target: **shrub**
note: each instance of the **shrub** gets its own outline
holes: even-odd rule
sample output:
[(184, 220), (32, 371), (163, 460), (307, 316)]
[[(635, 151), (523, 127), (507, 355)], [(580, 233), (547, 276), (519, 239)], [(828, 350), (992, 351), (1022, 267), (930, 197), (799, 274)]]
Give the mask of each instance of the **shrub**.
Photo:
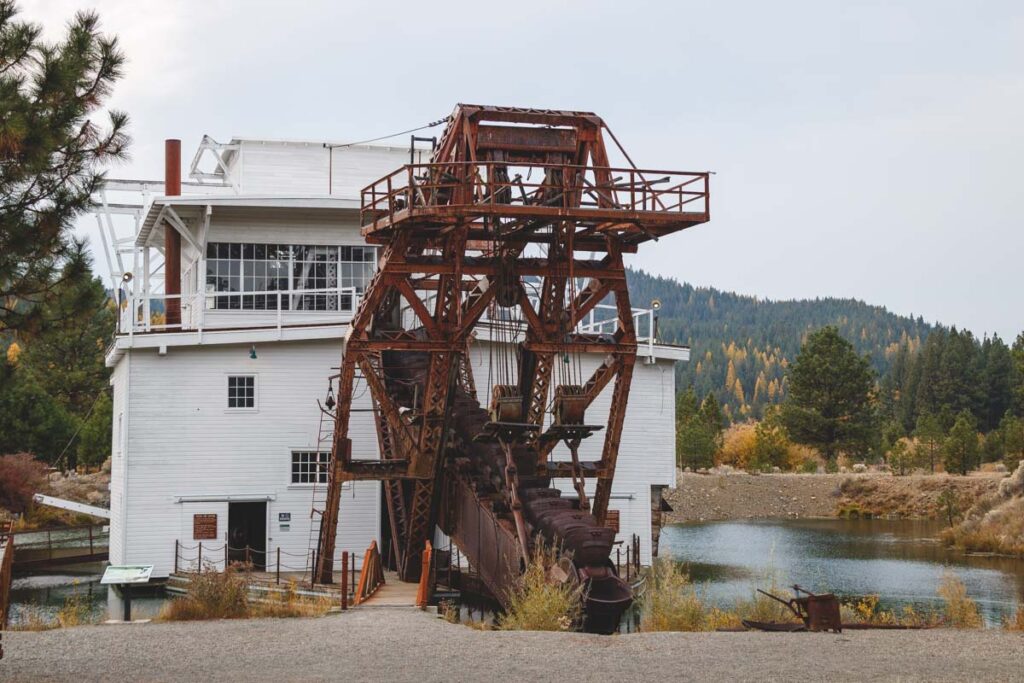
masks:
[(741, 469), (748, 469), (756, 459), (756, 424), (749, 422), (732, 425), (725, 433), (723, 437), (723, 445), (715, 459), (715, 465), (728, 465)]
[(530, 562), (517, 584), (510, 592), (508, 610), (498, 618), (497, 626), (503, 630), (564, 631), (571, 630), (581, 622), (584, 596), (582, 586), (569, 581), (562, 582), (548, 581), (548, 570), (557, 561), (557, 553), (538, 543)]
[(641, 602), (641, 631), (703, 631), (707, 626), (706, 608), (689, 579), (688, 574), (676, 563), (667, 559), (659, 559), (655, 564), (648, 578), (648, 583)]
[(169, 601), (161, 611), (160, 619), (173, 621), (233, 618), (241, 618), (250, 616), (247, 579), (231, 566), (223, 572), (218, 572), (209, 568), (189, 575), (189, 593), (184, 597)]
[(1008, 630), (1020, 632), (1024, 631), (1024, 605), (1019, 605), (1013, 618), (1007, 618), (1004, 622), (1004, 628)]
[(945, 625), (957, 628), (980, 628), (983, 624), (982, 618), (976, 602), (967, 595), (966, 588), (962, 581), (953, 574), (947, 574), (939, 585), (938, 593), (944, 603), (944, 609)]
[(24, 513), (31, 505), (33, 496), (45, 480), (46, 466), (28, 453), (17, 454), (0, 456), (0, 506), (19, 513)]
[(79, 593), (76, 586), (74, 592), (64, 600), (63, 604), (56, 617), (57, 625), (63, 628), (95, 623), (92, 605), (87, 596)]

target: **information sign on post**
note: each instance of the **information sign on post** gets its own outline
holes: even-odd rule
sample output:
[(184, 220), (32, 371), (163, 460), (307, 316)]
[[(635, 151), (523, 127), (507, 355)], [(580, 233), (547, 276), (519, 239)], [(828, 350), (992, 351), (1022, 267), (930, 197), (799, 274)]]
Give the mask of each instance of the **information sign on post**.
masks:
[(119, 588), (122, 595), (124, 605), (123, 610), (123, 619), (126, 623), (131, 621), (131, 585), (136, 584), (143, 584), (148, 583), (155, 565), (110, 565), (106, 569), (100, 583), (104, 585), (113, 585)]

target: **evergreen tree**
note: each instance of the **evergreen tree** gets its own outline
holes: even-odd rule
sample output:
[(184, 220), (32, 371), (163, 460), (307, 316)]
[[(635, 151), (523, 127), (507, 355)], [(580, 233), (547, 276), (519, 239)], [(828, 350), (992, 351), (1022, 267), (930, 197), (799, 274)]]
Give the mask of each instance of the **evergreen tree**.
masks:
[(75, 431), (75, 420), (55, 399), (38, 384), (30, 374), (20, 372), (9, 364), (3, 363), (0, 367), (0, 454), (29, 452), (46, 462), (53, 464), (64, 450)]
[(919, 452), (919, 459), (922, 464), (928, 467), (930, 472), (934, 473), (941, 454), (946, 434), (938, 418), (930, 414), (925, 414), (918, 418), (914, 432), (917, 442), (917, 448)]
[(996, 429), (1005, 413), (1013, 406), (1013, 360), (1010, 350), (997, 335), (990, 339), (986, 338), (982, 345), (981, 352), (980, 391), (982, 397), (980, 415), (978, 415), (980, 428), (984, 432)]
[(678, 396), (677, 404), (676, 443), (677, 461), (681, 467), (690, 467), (694, 469), (713, 466), (714, 456), (721, 444), (721, 426), (713, 424), (702, 409), (708, 403), (707, 399), (699, 406), (696, 394), (691, 387)]
[(877, 429), (871, 399), (874, 375), (866, 358), (858, 356), (850, 343), (843, 338), (835, 327), (825, 327), (808, 337), (788, 375), (790, 390), (781, 414), (782, 422), (793, 441), (818, 448), (832, 462), (839, 451), (867, 452), (875, 441)]
[(725, 420), (718, 402), (712, 393), (708, 393), (702, 402), (700, 408), (700, 415), (704, 422), (712, 428), (718, 434), (720, 435), (725, 426)]
[(944, 463), (947, 472), (955, 472), (965, 475), (979, 464), (980, 447), (979, 438), (973, 417), (970, 412), (964, 410), (958, 416), (945, 442), (944, 449)]
[(90, 206), (91, 198), (103, 179), (102, 166), (125, 157), (127, 116), (111, 111), (106, 130), (93, 121), (122, 71), (124, 58), (115, 39), (99, 33), (96, 13), (80, 11), (69, 24), (65, 38), (56, 44), (41, 40), (41, 26), (16, 20), (17, 8), (12, 0), (0, 0), (0, 333), (34, 331), (41, 319), (41, 304), (52, 298), (55, 290), (63, 281), (85, 277), (88, 270), (83, 245), (70, 234), (74, 219)]
[(77, 459), (80, 464), (91, 466), (100, 466), (111, 454), (111, 443), (113, 415), (112, 410), (112, 403), (109, 391), (103, 391), (97, 400), (89, 417), (85, 420), (79, 436), (77, 452)]
[(1024, 417), (1024, 331), (1017, 336), (1012, 348), (1013, 370), (1011, 385), (1015, 411), (1018, 416)]
[(64, 278), (54, 290), (54, 299), (41, 306), (45, 322), (33, 339), (27, 340), (20, 362), (22, 371), (33, 375), (35, 382), (56, 399), (70, 413), (84, 417), (93, 405), (100, 393), (108, 389), (109, 370), (104, 366), (104, 352), (113, 332), (116, 312), (112, 301), (97, 277)]
[(1003, 461), (1010, 471), (1014, 471), (1024, 456), (1024, 418), (1018, 417), (1007, 411), (1000, 424), (999, 431), (1000, 442), (1003, 452)]

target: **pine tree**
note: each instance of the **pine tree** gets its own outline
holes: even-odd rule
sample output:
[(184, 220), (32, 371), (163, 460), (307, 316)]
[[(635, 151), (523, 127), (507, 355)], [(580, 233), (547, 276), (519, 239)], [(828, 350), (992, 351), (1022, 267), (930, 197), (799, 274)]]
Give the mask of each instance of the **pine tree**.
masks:
[(1011, 392), (1013, 396), (1015, 411), (1018, 416), (1024, 417), (1024, 331), (1017, 336), (1013, 345), (1011, 353), (1013, 361), (1013, 370), (1011, 382), (1012, 387)]
[(944, 447), (944, 463), (947, 472), (956, 472), (965, 475), (979, 464), (980, 447), (979, 438), (973, 417), (968, 411), (964, 410), (958, 416), (946, 440)]
[(17, 8), (12, 0), (0, 0), (0, 332), (33, 332), (40, 323), (41, 304), (53, 298), (55, 289), (63, 282), (88, 276), (83, 243), (72, 236), (73, 220), (90, 206), (91, 197), (103, 180), (102, 166), (125, 157), (127, 116), (121, 112), (109, 112), (109, 125), (105, 130), (92, 121), (122, 73), (124, 58), (115, 39), (99, 33), (97, 14), (80, 11), (70, 23), (64, 40), (54, 44), (41, 40), (41, 26), (16, 20)]
[(858, 356), (850, 343), (843, 338), (835, 327), (826, 327), (808, 336), (788, 376), (790, 380), (789, 395), (781, 413), (782, 422), (793, 441), (816, 447), (830, 460), (834, 460), (839, 451), (867, 452), (875, 441), (877, 430), (871, 397), (874, 381), (874, 375), (866, 358)]
[(945, 433), (937, 417), (926, 413), (918, 418), (914, 434), (918, 442), (917, 447), (920, 451), (919, 456), (920, 461), (928, 466), (931, 473), (934, 473), (945, 439)]
[(724, 418), (719, 404), (715, 397), (712, 393), (708, 393), (702, 402), (700, 408), (700, 418), (720, 435), (725, 426)]

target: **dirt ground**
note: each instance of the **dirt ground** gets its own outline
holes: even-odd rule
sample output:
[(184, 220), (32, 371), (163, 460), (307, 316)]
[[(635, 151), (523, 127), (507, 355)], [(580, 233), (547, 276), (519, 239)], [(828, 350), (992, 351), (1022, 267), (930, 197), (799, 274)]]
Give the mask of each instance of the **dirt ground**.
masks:
[(753, 475), (740, 472), (725, 474), (695, 474), (678, 472), (677, 488), (665, 494), (674, 511), (665, 516), (665, 523), (753, 518), (786, 518), (833, 517), (845, 510), (865, 514), (911, 518), (939, 518), (945, 512), (939, 497), (946, 490), (952, 491), (958, 508), (964, 512), (982, 495), (995, 491), (1002, 475), (949, 476), (944, 474), (898, 477), (882, 474), (775, 474)]
[(1000, 681), (1019, 680), (1024, 667), (1024, 634), (996, 631), (859, 631), (840, 634), (704, 633), (643, 633), (615, 636), (530, 632), (483, 632), (445, 622), (428, 613), (408, 608), (364, 608), (321, 618), (247, 620), (81, 627), (47, 632), (4, 633), (5, 658), (0, 661), (0, 681), (271, 681), (323, 680), (386, 681), (612, 681), (635, 680), (660, 681)]

